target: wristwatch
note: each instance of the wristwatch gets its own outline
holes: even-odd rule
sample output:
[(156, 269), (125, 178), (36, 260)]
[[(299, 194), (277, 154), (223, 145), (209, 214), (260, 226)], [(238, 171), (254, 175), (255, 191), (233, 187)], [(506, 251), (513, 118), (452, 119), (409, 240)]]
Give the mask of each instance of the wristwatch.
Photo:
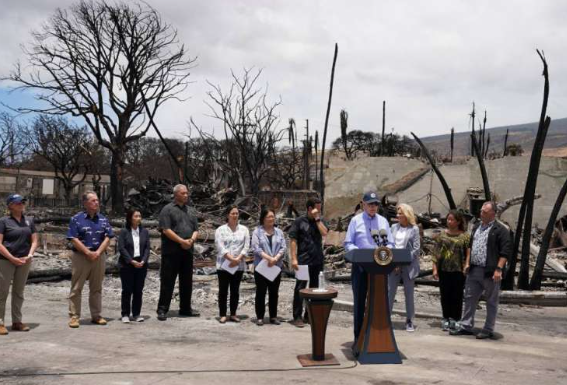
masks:
[(496, 270), (501, 272), (502, 270), (502, 268), (498, 266), (496, 266), (495, 270)]

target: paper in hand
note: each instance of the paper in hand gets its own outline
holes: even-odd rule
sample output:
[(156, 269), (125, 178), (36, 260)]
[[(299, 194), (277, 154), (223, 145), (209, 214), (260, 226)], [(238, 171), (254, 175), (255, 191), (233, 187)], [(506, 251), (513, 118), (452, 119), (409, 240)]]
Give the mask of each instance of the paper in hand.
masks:
[(309, 274), (308, 265), (298, 265), (298, 269), (299, 270), (295, 271), (295, 276), (297, 280), (308, 281), (309, 281)]
[(256, 266), (255, 271), (256, 271), (270, 281), (273, 282), (278, 275), (280, 274), (281, 270), (281, 268), (276, 265), (269, 267), (265, 259), (261, 259), (263, 260)]
[(234, 275), (236, 271), (238, 271), (239, 266), (240, 264), (235, 265), (237, 266), (231, 267), (230, 264), (232, 262), (225, 258), (221, 266), (222, 269), (228, 272), (232, 275)]

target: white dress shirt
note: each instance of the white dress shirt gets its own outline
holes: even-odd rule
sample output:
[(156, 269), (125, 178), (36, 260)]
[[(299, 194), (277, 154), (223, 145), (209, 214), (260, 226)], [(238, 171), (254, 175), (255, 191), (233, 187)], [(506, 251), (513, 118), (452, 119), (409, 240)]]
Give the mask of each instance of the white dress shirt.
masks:
[(134, 253), (133, 257), (136, 258), (136, 257), (140, 257), (140, 231), (139, 227), (135, 229), (132, 229), (131, 231), (133, 240), (134, 248)]

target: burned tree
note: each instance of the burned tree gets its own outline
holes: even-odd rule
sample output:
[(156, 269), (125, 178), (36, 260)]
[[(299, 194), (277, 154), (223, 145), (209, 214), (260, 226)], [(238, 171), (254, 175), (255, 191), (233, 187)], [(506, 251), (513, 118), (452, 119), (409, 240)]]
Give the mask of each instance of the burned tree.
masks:
[(348, 145), (347, 137), (348, 121), (348, 114), (346, 110), (342, 109), (340, 112), (340, 120), (341, 138), (344, 152), (347, 160), (352, 160), (352, 154)]
[(544, 266), (545, 264), (548, 252), (556, 221), (567, 192), (567, 179), (563, 185), (559, 193), (553, 208), (542, 238), (542, 243), (537, 258), (535, 266), (530, 283), (530, 290), (540, 290)]
[(23, 136), (18, 134), (24, 132), (24, 127), (19, 123), (16, 120), (13, 116), (5, 112), (0, 112), (0, 166), (4, 166), (15, 161), (17, 157), (23, 153), (25, 148), (25, 142)]
[(411, 134), (417, 142), (423, 153), (425, 155), (433, 169), (439, 179), (440, 183), (441, 183), (447, 199), (450, 209), (453, 210), (457, 208), (452, 195), (451, 190), (442, 174), (438, 168), (433, 158), (430, 154), (428, 150), (421, 140), (412, 132)]
[(267, 174), (267, 178), (271, 185), (276, 188), (289, 189), (293, 189), (297, 188), (298, 182), (301, 181), (304, 174), (304, 164), (303, 159), (304, 155), (296, 151), (293, 151), (289, 148), (285, 147), (276, 151), (270, 163), (271, 165), (271, 169)]
[(508, 149), (507, 145), (509, 134), (509, 129), (507, 129), (504, 140), (503, 157), (506, 157), (508, 154)]
[(382, 156), (384, 155), (385, 141), (385, 125), (386, 105), (386, 101), (383, 101), (383, 106), (382, 127), (381, 142), (380, 146), (380, 150), (379, 155)]
[(84, 181), (89, 171), (89, 151), (94, 143), (87, 127), (79, 127), (68, 122), (65, 118), (45, 115), (41, 115), (34, 122), (31, 128), (27, 130), (28, 144), (31, 151), (49, 163), (55, 172), (55, 179), (60, 181), (65, 192), (65, 199), (70, 200), (73, 189)]
[(59, 9), (40, 31), (33, 33), (33, 41), (25, 52), (33, 70), (26, 74), (19, 63), (9, 79), (19, 84), (17, 88), (30, 89), (34, 91), (38, 100), (45, 103), (46, 107), (19, 108), (23, 112), (40, 112), (59, 115), (66, 114), (82, 117), (100, 144), (111, 152), (111, 195), (114, 212), (123, 211), (123, 178), (126, 152), (129, 144), (146, 135), (152, 121), (147, 115), (154, 116), (160, 107), (169, 100), (178, 99), (188, 83), (189, 70), (194, 60), (187, 57), (184, 46), (179, 46), (176, 32), (171, 26), (164, 22), (156, 11), (145, 3), (131, 6), (125, 3), (108, 3), (103, 0), (94, 2), (82, 0), (68, 10)]
[[(171, 157), (163, 144), (159, 138), (145, 137), (137, 141), (130, 144), (126, 157), (125, 175), (134, 182), (137, 187), (142, 185), (150, 176), (159, 176), (166, 179), (175, 181), (179, 181), (179, 171), (176, 166), (172, 162)], [(183, 158), (184, 144), (181, 140), (175, 139), (166, 139), (170, 148), (177, 158)]]
[[(472, 111), (470, 115), (471, 117), (472, 122), (471, 127), (472, 134), (475, 134), (475, 118), (476, 114), (475, 109), (475, 104), (473, 100), (472, 107)], [(471, 139), (471, 145), (470, 154), (471, 156), (475, 156), (474, 150), (474, 146), (472, 142), (472, 136)]]
[(450, 162), (453, 163), (453, 159), (454, 145), (454, 127), (451, 128), (450, 145)]
[[(539, 124), (533, 150), (531, 156), (529, 169), (524, 192), (524, 198), (519, 213), (515, 235), (513, 248), (510, 260), (510, 270), (512, 278), (515, 270), (520, 243), (520, 239), (522, 239), (522, 250), (520, 271), (518, 281), (518, 288), (523, 289), (528, 289), (529, 285), (529, 264), (531, 232), (534, 199), (541, 156), (547, 133), (551, 120), (546, 114), (549, 92), (549, 80), (547, 63), (543, 54), (538, 49), (537, 52), (543, 64), (544, 88), (544, 92)], [(503, 283), (506, 287), (511, 288), (513, 281)]]
[(320, 197), (324, 204), (325, 181), (324, 176), (324, 158), (326, 141), (328, 126), (329, 117), (332, 99), (334, 80), (336, 62), (338, 54), (338, 45), (336, 42), (335, 47), (333, 61), (332, 65), (329, 92), (326, 114), (322, 142), (321, 147), (320, 174)]
[(471, 136), (471, 142), (473, 145), (474, 152), (476, 155), (478, 161), (482, 179), (486, 202), (491, 200), (491, 195), (488, 178), (484, 162), (482, 153), (478, 147), (474, 132)]
[[(270, 169), (270, 162), (275, 152), (277, 143), (281, 140), (285, 132), (277, 129), (278, 117), (276, 111), (282, 101), (268, 102), (267, 97), (267, 89), (258, 88), (257, 81), (263, 71), (257, 70), (254, 74), (252, 69), (245, 69), (240, 77), (231, 71), (233, 82), (228, 91), (224, 91), (220, 86), (209, 83), (213, 90), (208, 92), (209, 100), (208, 104), (214, 117), (222, 122), (226, 141), (230, 140), (237, 152), (237, 158), (229, 160), (232, 164), (241, 166), (250, 188), (250, 192), (254, 195), (258, 193), (262, 179)], [(241, 172), (234, 167), (229, 166), (233, 172)], [(205, 135), (209, 140), (214, 138), (210, 135)], [(203, 133), (193, 122), (193, 126)], [(241, 184), (241, 190), (245, 188)], [(242, 191), (242, 195), (247, 191)]]

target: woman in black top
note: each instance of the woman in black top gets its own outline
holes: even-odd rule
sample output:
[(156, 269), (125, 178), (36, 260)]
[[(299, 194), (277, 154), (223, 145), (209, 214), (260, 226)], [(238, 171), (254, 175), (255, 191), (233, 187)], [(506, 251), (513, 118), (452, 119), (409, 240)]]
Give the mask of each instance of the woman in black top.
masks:
[(143, 322), (144, 318), (140, 316), (142, 304), (142, 294), (145, 281), (150, 250), (150, 240), (148, 230), (141, 226), (142, 217), (140, 211), (131, 208), (127, 213), (126, 220), (126, 226), (121, 232), (119, 236), (118, 245), (120, 255), (119, 259), (120, 275), (122, 286), (121, 306), (122, 312), (122, 322), (129, 323), (131, 314), (134, 321), (139, 322)]
[(38, 245), (38, 238), (33, 220), (24, 216), (24, 205), (26, 201), (20, 194), (11, 194), (7, 200), (9, 215), (0, 219), (0, 335), (9, 334), (4, 324), (5, 308), (10, 286), (12, 286), (11, 308), (12, 314), (12, 331), (30, 331), (29, 327), (22, 323), (21, 309), (24, 301), (24, 289), (31, 265), (33, 255)]

